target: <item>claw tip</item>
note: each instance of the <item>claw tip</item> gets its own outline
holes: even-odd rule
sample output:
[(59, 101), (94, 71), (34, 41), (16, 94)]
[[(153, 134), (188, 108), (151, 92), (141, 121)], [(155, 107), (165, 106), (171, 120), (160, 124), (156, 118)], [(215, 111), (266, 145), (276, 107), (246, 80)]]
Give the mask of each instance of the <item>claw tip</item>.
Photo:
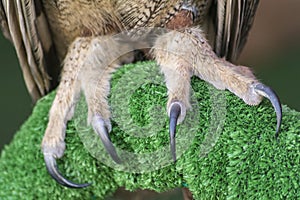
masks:
[(50, 154), (44, 154), (44, 159), (46, 166), (48, 172), (54, 180), (55, 180), (60, 184), (67, 187), (72, 188), (82, 188), (87, 187), (92, 184), (90, 183), (78, 184), (68, 180), (62, 176), (62, 175), (59, 171), (57, 167), (57, 165), (56, 160), (54, 156)]
[(174, 162), (176, 162), (176, 143), (175, 139), (176, 133), (176, 127), (179, 115), (180, 115), (181, 111), (181, 106), (179, 104), (175, 103), (171, 106), (170, 110), (169, 127), (170, 141), (170, 145), (172, 157)]
[(264, 96), (269, 99), (274, 109), (275, 109), (277, 121), (276, 132), (276, 136), (277, 138), (279, 134), (282, 121), (282, 109), (280, 101), (276, 93), (269, 87), (261, 83), (260, 83), (255, 86), (255, 89), (261, 93)]

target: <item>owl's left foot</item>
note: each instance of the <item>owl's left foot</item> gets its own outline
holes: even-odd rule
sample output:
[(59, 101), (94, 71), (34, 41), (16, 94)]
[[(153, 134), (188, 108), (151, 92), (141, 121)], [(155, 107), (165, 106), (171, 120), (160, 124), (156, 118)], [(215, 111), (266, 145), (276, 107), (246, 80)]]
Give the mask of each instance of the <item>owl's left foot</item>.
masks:
[(155, 44), (153, 51), (156, 60), (160, 66), (165, 77), (166, 85), (168, 89), (168, 100), (167, 107), (169, 118), (170, 147), (173, 159), (176, 160), (175, 140), (176, 130), (176, 125), (180, 123), (184, 120), (186, 112), (190, 107), (189, 99), (190, 91), (190, 78), (194, 75), (205, 81), (210, 83), (218, 89), (224, 90), (227, 89), (242, 99), (249, 105), (258, 105), (264, 97), (268, 98), (271, 102), (275, 110), (277, 118), (276, 137), (279, 132), (281, 124), (282, 114), (281, 104), (275, 92), (269, 87), (259, 82), (252, 73), (249, 68), (242, 66), (237, 66), (227, 61), (216, 56), (200, 30), (196, 28), (189, 28), (182, 31), (172, 31), (159, 37)]

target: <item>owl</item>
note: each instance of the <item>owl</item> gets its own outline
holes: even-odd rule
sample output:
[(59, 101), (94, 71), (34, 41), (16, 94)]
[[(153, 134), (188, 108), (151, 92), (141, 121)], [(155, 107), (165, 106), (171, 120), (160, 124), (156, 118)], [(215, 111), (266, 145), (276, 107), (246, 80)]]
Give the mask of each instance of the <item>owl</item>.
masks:
[(101, 139), (105, 148), (117, 164), (122, 162), (115, 149), (110, 139), (109, 134), (112, 128), (111, 123), (111, 112), (107, 98), (110, 91), (110, 81), (112, 73), (124, 64), (137, 60), (134, 50), (140, 50), (143, 54), (145, 59), (154, 60), (158, 65), (164, 77), (168, 93), (166, 109), (169, 120), (170, 146), (172, 158), (176, 161), (176, 150), (175, 146), (176, 126), (184, 121), (186, 113), (191, 109), (190, 100), (190, 88), (191, 76), (195, 76), (211, 84), (216, 88), (222, 90), (229, 90), (249, 105), (258, 105), (265, 96), (270, 100), (276, 112), (277, 120), (276, 135), (280, 130), (282, 111), (279, 99), (273, 90), (259, 81), (248, 67), (232, 64), (238, 57), (245, 44), (250, 29), (252, 25), (259, 0), (101, 0), (1, 0), (0, 5), (0, 27), (5, 37), (14, 45), (24, 77), (27, 88), (34, 102), (56, 87), (56, 95), (49, 113), (49, 121), (43, 139), (41, 147), (48, 172), (59, 183), (65, 186), (75, 188), (85, 187), (89, 185), (75, 183), (65, 178), (57, 169), (56, 159), (63, 157), (65, 146), (65, 134), (67, 122), (73, 117), (74, 108), (82, 91), (87, 102), (88, 112), (87, 120)]

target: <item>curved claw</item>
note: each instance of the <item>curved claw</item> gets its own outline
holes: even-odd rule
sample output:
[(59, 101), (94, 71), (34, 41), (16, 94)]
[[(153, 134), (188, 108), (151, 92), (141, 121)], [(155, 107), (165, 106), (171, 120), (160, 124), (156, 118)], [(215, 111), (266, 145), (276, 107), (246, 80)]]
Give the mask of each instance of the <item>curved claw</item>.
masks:
[(269, 99), (273, 106), (275, 110), (277, 118), (276, 136), (277, 137), (280, 130), (280, 128), (282, 120), (282, 109), (280, 101), (278, 97), (274, 91), (269, 87), (261, 83), (260, 83), (255, 86), (255, 90), (265, 97)]
[(82, 188), (86, 187), (90, 185), (90, 183), (81, 184), (77, 184), (64, 178), (62, 174), (58, 171), (56, 160), (52, 154), (44, 154), (44, 159), (48, 173), (52, 176), (53, 180), (54, 179), (60, 184), (67, 187), (74, 188)]
[(119, 157), (111, 140), (109, 136), (109, 130), (108, 132), (106, 125), (105, 127), (104, 122), (102, 119), (98, 119), (93, 122), (93, 126), (95, 130), (98, 134), (99, 135), (102, 142), (106, 150), (114, 161), (118, 164), (122, 163), (121, 162), (121, 160)]
[(110, 139), (108, 132), (106, 128), (103, 128), (102, 134), (100, 134), (100, 137), (104, 146), (106, 150), (110, 155), (113, 160), (117, 163), (120, 164), (121, 162), (121, 160), (118, 155), (113, 144)]
[(181, 112), (181, 106), (179, 104), (175, 103), (171, 105), (170, 112), (169, 127), (170, 141), (170, 145), (172, 157), (175, 163), (176, 159), (176, 143), (175, 139), (176, 133), (176, 127), (179, 116)]

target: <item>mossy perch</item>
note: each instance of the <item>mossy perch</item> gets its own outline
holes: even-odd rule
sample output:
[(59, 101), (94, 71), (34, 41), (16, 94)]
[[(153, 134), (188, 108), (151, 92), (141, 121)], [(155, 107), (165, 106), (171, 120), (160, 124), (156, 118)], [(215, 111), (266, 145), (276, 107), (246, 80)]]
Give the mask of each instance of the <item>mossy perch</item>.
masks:
[[(218, 94), (225, 95), (226, 105), (226, 116), (223, 127), (216, 127), (223, 131), (216, 137), (216, 142), (207, 153), (203, 151), (203, 142), (209, 142), (210, 140), (205, 141), (205, 135), (211, 126), (212, 114), (212, 102), (209, 90), (213, 89), (204, 82), (194, 77), (192, 83), (199, 116), (195, 122), (195, 134), (191, 143), (175, 164), (169, 165), (153, 171), (141, 173), (114, 170), (93, 157), (89, 151), (84, 146), (78, 132), (79, 124), (75, 121), (69, 121), (66, 137), (67, 148), (63, 158), (58, 161), (58, 165), (62, 173), (71, 180), (81, 183), (86, 182), (92, 182), (92, 185), (84, 189), (68, 189), (57, 184), (47, 173), (40, 148), (41, 141), (47, 124), (48, 111), (55, 94), (51, 93), (40, 100), (34, 109), (32, 114), (16, 134), (12, 142), (2, 150), (0, 161), (0, 199), (60, 199), (102, 199), (112, 193), (120, 186), (124, 186), (129, 190), (144, 188), (161, 192), (177, 187), (188, 187), (196, 199), (300, 199), (300, 113), (283, 105), (283, 123), (278, 139), (275, 138), (276, 117), (271, 104), (266, 99), (258, 106), (249, 106), (228, 91), (214, 91)], [(130, 114), (135, 122), (143, 126), (148, 119), (147, 109), (156, 104), (164, 106), (166, 99), (166, 89), (161, 85), (145, 83), (132, 94), (129, 105)], [(160, 146), (168, 145), (167, 114), (160, 116), (166, 129), (161, 132), (166, 134), (151, 135), (146, 138), (136, 138), (122, 130), (118, 127), (117, 123), (113, 123), (112, 140), (115, 145), (123, 149), (134, 152), (145, 152), (159, 149)], [(136, 65), (129, 65), (120, 69), (114, 76), (112, 91), (126, 71), (134, 69)], [(154, 63), (140, 63), (145, 69)]]

